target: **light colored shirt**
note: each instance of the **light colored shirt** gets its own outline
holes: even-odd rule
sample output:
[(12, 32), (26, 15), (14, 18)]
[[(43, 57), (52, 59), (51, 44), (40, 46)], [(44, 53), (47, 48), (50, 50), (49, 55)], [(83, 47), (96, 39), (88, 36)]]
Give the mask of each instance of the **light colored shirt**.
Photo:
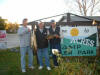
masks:
[(21, 27), (18, 29), (18, 33), (20, 41), (20, 47), (23, 47), (30, 46), (31, 42), (31, 32), (28, 31), (29, 28), (27, 27), (22, 26), (23, 27)]
[(57, 28), (53, 28), (54, 33), (55, 31), (55, 29)]
[(43, 30), (44, 29), (39, 29), (42, 34)]

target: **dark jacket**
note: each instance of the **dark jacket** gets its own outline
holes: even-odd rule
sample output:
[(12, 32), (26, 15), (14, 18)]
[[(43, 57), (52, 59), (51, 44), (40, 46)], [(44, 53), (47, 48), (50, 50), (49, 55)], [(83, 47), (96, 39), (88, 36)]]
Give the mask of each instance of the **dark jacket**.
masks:
[(37, 48), (44, 49), (42, 48), (47, 48), (48, 46), (48, 40), (46, 38), (47, 34), (47, 30), (48, 29), (44, 28), (42, 34), (39, 29), (40, 28), (37, 28), (36, 33), (36, 38), (37, 44)]
[[(56, 27), (55, 31), (54, 32), (51, 26), (49, 29), (49, 33), (52, 35), (56, 34), (60, 36), (60, 27)], [(50, 44), (54, 45), (55, 44), (59, 44), (61, 41), (61, 39), (59, 38), (54, 38), (50, 40)]]

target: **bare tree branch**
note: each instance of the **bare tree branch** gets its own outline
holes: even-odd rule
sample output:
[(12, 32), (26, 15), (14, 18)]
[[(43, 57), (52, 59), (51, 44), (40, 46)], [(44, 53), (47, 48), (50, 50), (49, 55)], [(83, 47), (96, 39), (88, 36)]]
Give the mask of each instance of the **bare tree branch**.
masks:
[[(97, 12), (94, 11), (100, 11), (99, 5), (100, 6), (100, 0), (66, 0), (66, 1), (70, 1), (71, 2), (71, 1), (74, 1), (74, 4), (76, 4), (74, 5), (75, 7), (72, 7), (72, 8), (75, 8), (74, 10), (70, 10), (75, 12), (76, 11), (76, 12), (79, 12), (81, 15), (84, 15), (84, 16), (91, 15), (92, 16), (94, 13), (95, 12), (95, 15)], [(79, 11), (77, 11), (77, 8)], [(71, 5), (71, 6), (73, 6)], [(76, 7), (76, 8), (75, 7)]]

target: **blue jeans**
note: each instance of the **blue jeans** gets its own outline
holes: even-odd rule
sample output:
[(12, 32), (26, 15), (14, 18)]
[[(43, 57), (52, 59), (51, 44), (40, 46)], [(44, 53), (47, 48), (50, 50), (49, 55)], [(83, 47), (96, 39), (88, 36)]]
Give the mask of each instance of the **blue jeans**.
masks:
[(45, 63), (48, 68), (50, 65), (49, 59), (48, 48), (44, 48), (42, 49), (38, 49), (37, 52), (39, 62), (40, 66), (43, 66), (43, 55), (45, 58)]
[(28, 64), (29, 67), (33, 66), (33, 53), (31, 48), (29, 47), (31, 46), (26, 46), (28, 47), (22, 47), (20, 48), (21, 60), (21, 68), (24, 69), (25, 69), (25, 63), (26, 65), (25, 60), (26, 52), (28, 52), (28, 56), (29, 66)]
[[(60, 54), (61, 52), (61, 47), (60, 43), (56, 44), (50, 44), (50, 49), (52, 53), (52, 49), (58, 49)], [(54, 66), (58, 66), (57, 57), (56, 55), (52, 54)]]

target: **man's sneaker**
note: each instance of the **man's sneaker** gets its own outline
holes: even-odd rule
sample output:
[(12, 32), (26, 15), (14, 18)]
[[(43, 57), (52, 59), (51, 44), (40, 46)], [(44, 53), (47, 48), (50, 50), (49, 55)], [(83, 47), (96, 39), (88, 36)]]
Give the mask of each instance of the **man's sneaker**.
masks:
[(43, 66), (41, 66), (40, 65), (39, 70), (43, 69)]
[(33, 69), (34, 69), (34, 66), (32, 66), (28, 68)]
[(22, 69), (22, 72), (25, 73), (27, 71), (24, 69)]
[(51, 70), (51, 68), (49, 67), (47, 67), (47, 70)]

